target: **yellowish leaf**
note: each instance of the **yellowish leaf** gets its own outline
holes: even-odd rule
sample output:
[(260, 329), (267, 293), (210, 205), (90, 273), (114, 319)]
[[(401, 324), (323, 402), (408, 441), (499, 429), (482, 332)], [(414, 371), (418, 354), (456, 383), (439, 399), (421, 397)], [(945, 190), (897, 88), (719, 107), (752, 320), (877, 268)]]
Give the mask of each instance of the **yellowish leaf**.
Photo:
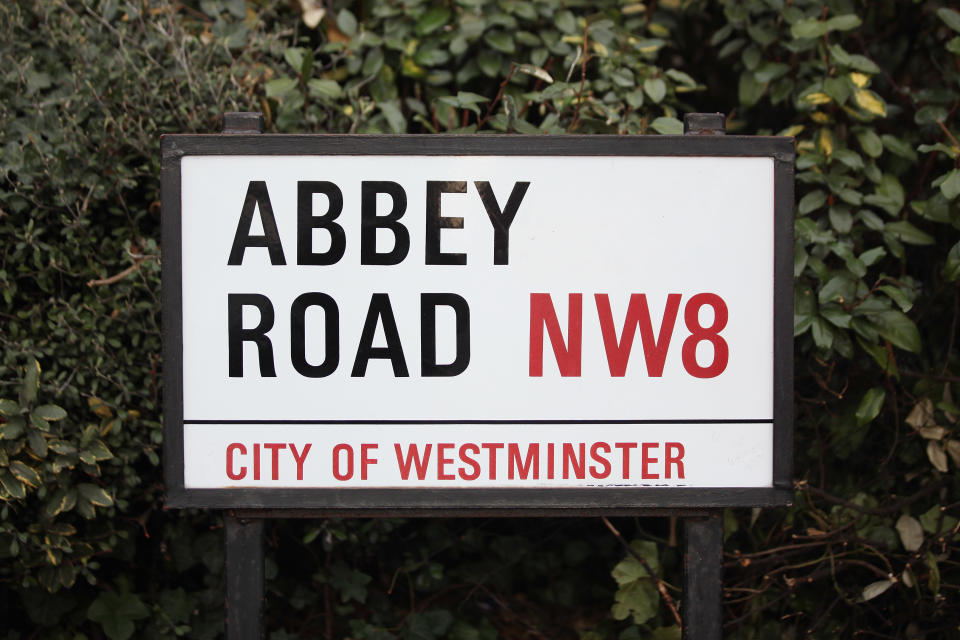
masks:
[(108, 418), (113, 416), (112, 410), (106, 404), (104, 401), (96, 397), (90, 397), (88, 400), (88, 405), (94, 414), (102, 418)]
[(895, 527), (900, 536), (901, 541), (904, 547), (908, 551), (916, 551), (922, 546), (924, 535), (922, 525), (917, 519), (909, 515), (903, 514), (897, 521)]
[(815, 105), (827, 104), (832, 100), (828, 94), (821, 92), (815, 92), (805, 96), (802, 101)]
[(804, 130), (804, 125), (793, 125), (781, 131), (777, 136), (791, 137), (795, 137)]
[(885, 592), (894, 584), (894, 580), (888, 579), (872, 583), (864, 587), (862, 591), (862, 598), (864, 602), (877, 597)]
[(864, 88), (869, 81), (869, 76), (859, 72), (852, 72), (848, 75), (852, 83), (859, 88)]
[(629, 15), (637, 13), (641, 13), (645, 11), (646, 7), (643, 3), (634, 3), (632, 4), (626, 5), (621, 8), (621, 12), (625, 15)]
[(907, 424), (916, 430), (926, 427), (935, 425), (934, 416), (934, 406), (932, 400), (924, 396), (912, 409), (905, 420)]
[(947, 457), (942, 447), (938, 442), (932, 440), (928, 442), (926, 450), (928, 458), (933, 466), (940, 472), (946, 473), (948, 469)]
[[(953, 406), (953, 400), (950, 383), (944, 386), (944, 391), (942, 397), (943, 401), (948, 405)], [(955, 424), (957, 421), (956, 417), (948, 410), (944, 410), (944, 414), (946, 418), (951, 424)]]
[(907, 566), (904, 570), (901, 577), (903, 584), (909, 588), (913, 588), (916, 583), (915, 578), (909, 566)]
[(882, 99), (875, 93), (867, 89), (858, 89), (854, 95), (855, 101), (861, 108), (870, 113), (882, 117), (886, 117), (886, 108)]
[(306, 26), (312, 29), (316, 27), (325, 15), (326, 11), (322, 4), (316, 0), (300, 0), (300, 5), (302, 13), (302, 18)]
[(19, 461), (10, 462), (9, 469), (10, 473), (18, 480), (22, 483), (32, 488), (37, 488), (41, 483), (40, 477), (36, 470)]
[(946, 443), (945, 448), (950, 457), (953, 461), (956, 466), (960, 466), (960, 441), (954, 440), (948, 440)]
[(647, 27), (651, 34), (656, 37), (661, 38), (665, 38), (669, 37), (670, 33), (669, 29), (665, 25), (655, 22), (651, 22)]
[(601, 43), (595, 41), (591, 43), (594, 51), (596, 54), (602, 57), (608, 57), (609, 53), (606, 47)]
[(811, 118), (815, 123), (820, 124), (826, 124), (829, 120), (829, 116), (823, 112), (817, 111), (812, 113), (811, 114)]
[(825, 128), (820, 130), (817, 140), (817, 147), (819, 152), (827, 156), (831, 155), (834, 149), (834, 144), (831, 132)]
[(929, 426), (921, 427), (918, 431), (919, 435), (924, 439), (937, 441), (942, 440), (947, 433), (947, 430), (939, 426), (935, 425), (933, 426)]

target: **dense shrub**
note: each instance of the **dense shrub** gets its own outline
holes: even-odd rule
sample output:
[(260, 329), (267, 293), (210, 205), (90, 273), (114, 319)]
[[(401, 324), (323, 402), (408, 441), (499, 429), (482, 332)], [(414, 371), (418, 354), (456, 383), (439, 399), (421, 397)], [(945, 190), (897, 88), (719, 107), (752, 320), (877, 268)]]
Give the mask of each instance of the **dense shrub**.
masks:
[[(823, 0), (498, 1), (281, 3), (264, 0), (15, 2), (0, 5), (0, 278), (0, 605), (5, 637), (216, 637), (222, 618), (222, 534), (217, 513), (162, 511), (160, 399), (158, 137), (163, 132), (216, 132), (222, 111), (262, 110), (272, 132), (368, 132), (679, 133), (685, 111), (724, 111), (732, 133), (794, 136), (797, 140), (796, 297), (796, 506), (726, 513), (726, 627), (735, 638), (848, 637), (866, 631), (884, 637), (957, 637), (960, 618), (956, 548), (960, 452), (954, 391), (960, 372), (955, 341), (960, 270), (960, 142), (960, 13), (939, 2)], [(681, 602), (675, 523), (660, 519), (615, 522), (657, 575), (656, 582), (599, 520), (531, 520), (374, 520), (274, 523), (268, 537), (268, 624), (276, 638), (677, 637), (673, 612), (658, 588)]]

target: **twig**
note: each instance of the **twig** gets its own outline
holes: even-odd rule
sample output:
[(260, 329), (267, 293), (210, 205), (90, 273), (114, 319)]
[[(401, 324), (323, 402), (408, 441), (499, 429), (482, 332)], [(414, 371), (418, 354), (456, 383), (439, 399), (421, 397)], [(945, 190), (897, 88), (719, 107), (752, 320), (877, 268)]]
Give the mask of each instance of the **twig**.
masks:
[(572, 121), (568, 130), (572, 131), (577, 127), (579, 120), (579, 116), (585, 84), (586, 63), (589, 56), (588, 51), (588, 30), (589, 24), (585, 24), (583, 36), (583, 56), (581, 62), (581, 79), (580, 88), (578, 94), (577, 103)]
[(960, 147), (960, 144), (945, 125), (942, 119), (938, 118), (937, 117), (936, 121), (939, 126), (952, 143), (954, 147)]
[(940, 374), (945, 375), (949, 369), (950, 360), (954, 345), (958, 316), (958, 312), (960, 312), (960, 296), (958, 296), (958, 291), (956, 288), (954, 292), (953, 309), (953, 313), (948, 344), (944, 363)]
[(795, 482), (795, 489), (808, 492), (831, 502), (868, 515), (885, 515), (898, 512), (905, 506), (918, 500), (928, 494), (936, 491), (950, 483), (950, 479), (944, 478), (922, 488), (914, 494), (897, 500), (887, 507), (881, 508), (868, 508), (832, 495), (805, 482)]
[(516, 64), (512, 64), (508, 74), (500, 86), (497, 94), (494, 99), (490, 104), (483, 118), (478, 122), (477, 127), (478, 132), (483, 127), (492, 115), (494, 109), (501, 99), (506, 86), (514, 75), (516, 68)]
[(113, 284), (125, 278), (138, 270), (143, 261), (147, 259), (146, 257), (136, 258), (134, 263), (122, 271), (112, 276), (106, 278), (90, 280), (86, 283), (88, 287), (103, 286)]
[(682, 630), (682, 620), (678, 612), (673, 600), (667, 591), (663, 582), (651, 569), (645, 558), (644, 558), (629, 545), (619, 532), (606, 517), (601, 517), (604, 524), (617, 538), (631, 556), (638, 560), (656, 584), (657, 588), (667, 605), (679, 629)]

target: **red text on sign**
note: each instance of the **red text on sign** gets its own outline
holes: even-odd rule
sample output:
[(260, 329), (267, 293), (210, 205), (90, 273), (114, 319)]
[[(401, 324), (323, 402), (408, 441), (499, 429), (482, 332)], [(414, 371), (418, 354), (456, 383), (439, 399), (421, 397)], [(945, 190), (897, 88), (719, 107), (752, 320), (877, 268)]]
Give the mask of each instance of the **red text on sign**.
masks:
[[(608, 294), (594, 294), (595, 302), (609, 370), (612, 377), (625, 376), (636, 332), (639, 332), (648, 377), (662, 377), (682, 297), (676, 293), (668, 294), (659, 329), (655, 333), (646, 294), (635, 293), (630, 296), (627, 313), (618, 339)], [(564, 377), (580, 377), (583, 339), (583, 302), (581, 293), (569, 293), (566, 335), (566, 341), (551, 296), (547, 293), (530, 293), (529, 377), (543, 377), (544, 328), (550, 342), (560, 375)], [(684, 308), (684, 323), (690, 334), (684, 341), (681, 348), (682, 365), (688, 374), (697, 378), (715, 378), (725, 371), (729, 358), (729, 346), (720, 333), (726, 326), (728, 319), (727, 304), (718, 294), (700, 292), (689, 299)], [(702, 342), (709, 342), (713, 349), (712, 362), (702, 367), (697, 360), (697, 347)], [(713, 323), (705, 328), (700, 322), (700, 309), (708, 305), (713, 311)]]

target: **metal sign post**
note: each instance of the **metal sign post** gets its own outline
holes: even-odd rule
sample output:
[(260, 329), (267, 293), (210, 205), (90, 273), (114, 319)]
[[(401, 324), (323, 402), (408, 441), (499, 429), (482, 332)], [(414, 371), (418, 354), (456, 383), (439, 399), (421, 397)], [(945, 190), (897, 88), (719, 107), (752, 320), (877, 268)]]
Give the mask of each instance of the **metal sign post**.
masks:
[[(684, 518), (684, 528), (682, 634), (683, 640), (719, 640), (722, 636), (722, 577), (723, 523), (722, 510), (709, 510), (700, 515)], [(686, 115), (684, 119), (684, 135), (725, 135), (725, 117), (719, 113), (695, 113)]]
[(793, 144), (791, 139), (725, 136), (722, 114), (688, 114), (684, 136), (265, 136), (260, 113), (227, 113), (221, 135), (172, 135), (163, 137), (163, 271), (165, 474), (168, 506), (225, 509), (227, 637), (232, 640), (263, 637), (263, 531), (266, 518), (454, 516), (678, 516), (684, 519), (683, 635), (688, 640), (716, 640), (722, 636), (722, 508), (788, 505), (792, 495)]

